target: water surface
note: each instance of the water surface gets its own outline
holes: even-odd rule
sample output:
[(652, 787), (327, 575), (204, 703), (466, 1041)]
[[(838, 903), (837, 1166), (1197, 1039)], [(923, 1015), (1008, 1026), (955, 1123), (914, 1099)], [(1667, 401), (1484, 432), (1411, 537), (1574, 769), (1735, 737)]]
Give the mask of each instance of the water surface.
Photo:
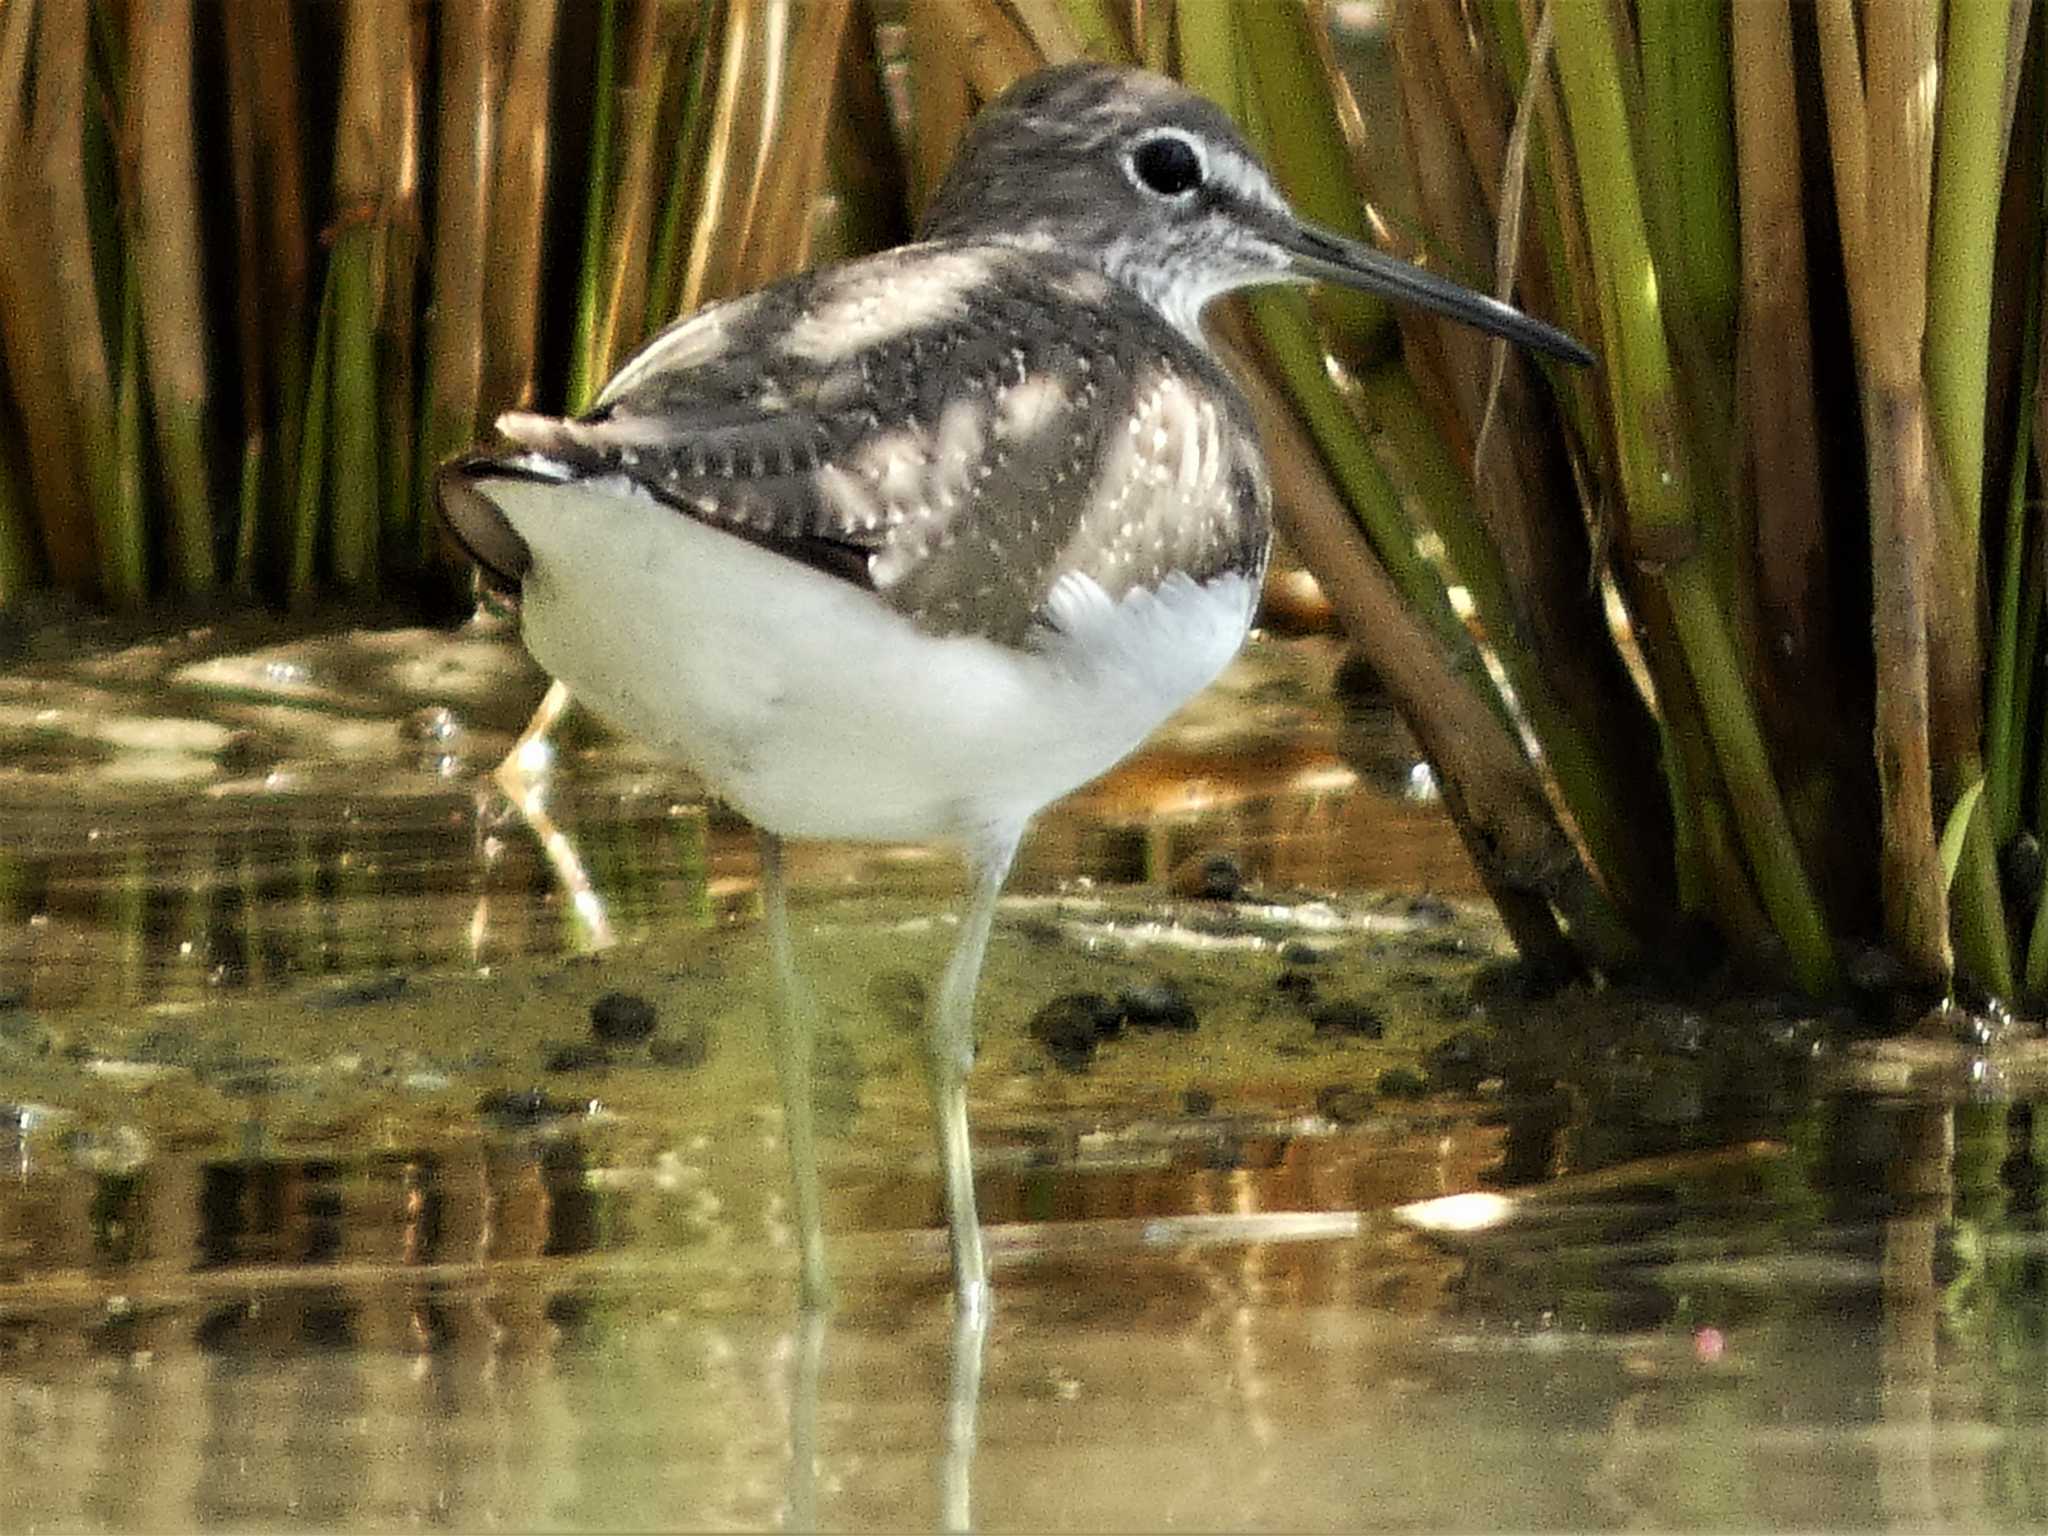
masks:
[[(999, 1301), (982, 1351), (955, 1335), (918, 1061), (917, 1008), (949, 942), (959, 872), (942, 850), (807, 848), (797, 862), (799, 942), (824, 1027), (821, 1115), (838, 1308), (818, 1327), (797, 1315), (749, 836), (670, 769), (572, 719), (543, 794), (598, 903), (578, 905), (529, 826), (484, 784), (542, 687), (501, 635), (382, 631), (304, 639), (210, 631), (17, 662), (0, 683), (0, 1530), (268, 1527), (1157, 1528), (2037, 1527), (2048, 1515), (2048, 1258), (2033, 1040), (1862, 1042), (1792, 1001), (1712, 1009), (1594, 994), (1537, 1007), (1520, 998), (1455, 840), (1431, 806), (1403, 796), (1413, 758), (1380, 714), (1330, 709), (1328, 642), (1268, 642), (1134, 764), (1045, 818), (1003, 911), (991, 957), (973, 1105)], [(1192, 1031), (1128, 1027), (1081, 1062), (1055, 1060), (1031, 1024), (1049, 1002), (1165, 985), (1194, 1010)], [(652, 1007), (653, 1037), (599, 1050), (589, 1019), (609, 993)]]

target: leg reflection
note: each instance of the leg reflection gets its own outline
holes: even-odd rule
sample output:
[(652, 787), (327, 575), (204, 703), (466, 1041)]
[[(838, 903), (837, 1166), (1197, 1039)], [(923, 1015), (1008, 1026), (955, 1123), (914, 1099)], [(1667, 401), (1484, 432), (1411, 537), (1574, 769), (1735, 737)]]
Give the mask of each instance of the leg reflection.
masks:
[(944, 1434), (939, 1471), (941, 1530), (963, 1533), (972, 1529), (971, 1479), (975, 1448), (984, 1351), (990, 1307), (956, 1306), (951, 1335), (949, 1383)]
[(799, 1309), (791, 1366), (790, 1401), (790, 1456), (784, 1526), (791, 1531), (814, 1531), (819, 1529), (817, 1500), (818, 1426), (821, 1383), (828, 1315), (825, 1307), (805, 1306)]

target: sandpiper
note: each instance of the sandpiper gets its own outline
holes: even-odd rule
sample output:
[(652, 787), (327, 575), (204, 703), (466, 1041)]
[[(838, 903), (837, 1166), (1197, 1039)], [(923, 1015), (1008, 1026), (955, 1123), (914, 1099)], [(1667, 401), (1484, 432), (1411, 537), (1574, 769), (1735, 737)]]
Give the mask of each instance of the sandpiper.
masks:
[(1257, 284), (1328, 280), (1415, 302), (1564, 361), (1591, 361), (1576, 341), (1512, 308), (1298, 219), (1223, 111), (1167, 78), (1086, 63), (1049, 69), (1017, 84), (976, 118), (914, 244), (796, 276), (685, 318), (656, 336), (574, 420), (511, 411), (496, 422), (505, 444), (452, 461), (439, 479), (445, 519), (491, 582), (519, 593), (523, 639), (536, 659), (600, 715), (677, 757), (759, 828), (803, 1301), (822, 1303), (826, 1282), (810, 1102), (810, 1044), (790, 943), (781, 851), (783, 839), (952, 840), (965, 850), (973, 892), (928, 1019), (928, 1055), (956, 1293), (963, 1315), (984, 1306), (988, 1282), (974, 1199), (965, 1086), (974, 1050), (973, 1003), (999, 892), (1025, 827), (1038, 810), (1111, 767), (1228, 663), (1246, 635), (1270, 547), (1269, 484), (1247, 404), (1203, 337), (1201, 311), (1216, 296)]

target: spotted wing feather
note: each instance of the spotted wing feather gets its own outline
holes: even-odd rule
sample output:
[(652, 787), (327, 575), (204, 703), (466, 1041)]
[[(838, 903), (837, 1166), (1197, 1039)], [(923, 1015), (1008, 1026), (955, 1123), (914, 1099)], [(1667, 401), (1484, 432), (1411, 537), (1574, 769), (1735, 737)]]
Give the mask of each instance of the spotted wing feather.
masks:
[[(1265, 554), (1266, 489), (1242, 399), (1215, 361), (1099, 275), (1055, 257), (1003, 249), (933, 244), (901, 249), (771, 287), (673, 326), (620, 371), (589, 414), (571, 421), (513, 412), (499, 423), (518, 451), (463, 462), (443, 496), (453, 524), (474, 478), (499, 473), (561, 479), (622, 479), (676, 511), (863, 586), (934, 634), (973, 632), (1015, 644), (1048, 619), (1048, 596), (1060, 571), (1077, 571), (1115, 598), (1181, 569), (1197, 577), (1259, 567)], [(514, 561), (466, 536), (471, 550), (501, 570)]]

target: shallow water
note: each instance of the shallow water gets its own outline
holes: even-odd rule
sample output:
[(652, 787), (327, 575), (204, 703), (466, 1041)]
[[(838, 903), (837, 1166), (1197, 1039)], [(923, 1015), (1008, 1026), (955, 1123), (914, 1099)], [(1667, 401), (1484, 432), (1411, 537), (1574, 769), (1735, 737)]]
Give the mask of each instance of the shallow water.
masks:
[[(1330, 711), (1326, 642), (1268, 642), (1136, 763), (1046, 818), (1004, 907), (991, 956), (973, 1108), (999, 1301), (982, 1347), (953, 1328), (914, 1021), (949, 939), (957, 870), (932, 850), (805, 849), (796, 866), (800, 953), (824, 1022), (820, 1103), (838, 1308), (816, 1328), (797, 1317), (749, 838), (663, 766), (571, 719), (547, 794), (602, 906), (577, 908), (526, 825), (481, 784), (541, 689), (501, 636), (408, 631), (305, 639), (213, 632), (12, 666), (0, 689), (0, 1530), (318, 1526), (1159, 1528), (2035, 1527), (2048, 1517), (2048, 1256), (2033, 1041), (1855, 1043), (1790, 1003), (1713, 1011), (1597, 995), (1536, 1009), (1518, 1000), (1456, 844), (1431, 806), (1398, 797), (1409, 760), (1385, 720)], [(1070, 1071), (1033, 1035), (1032, 1016), (1055, 998), (1165, 983), (1194, 1009), (1193, 1031), (1126, 1029)], [(595, 1050), (589, 1014), (611, 992), (652, 1006), (653, 1038)]]

